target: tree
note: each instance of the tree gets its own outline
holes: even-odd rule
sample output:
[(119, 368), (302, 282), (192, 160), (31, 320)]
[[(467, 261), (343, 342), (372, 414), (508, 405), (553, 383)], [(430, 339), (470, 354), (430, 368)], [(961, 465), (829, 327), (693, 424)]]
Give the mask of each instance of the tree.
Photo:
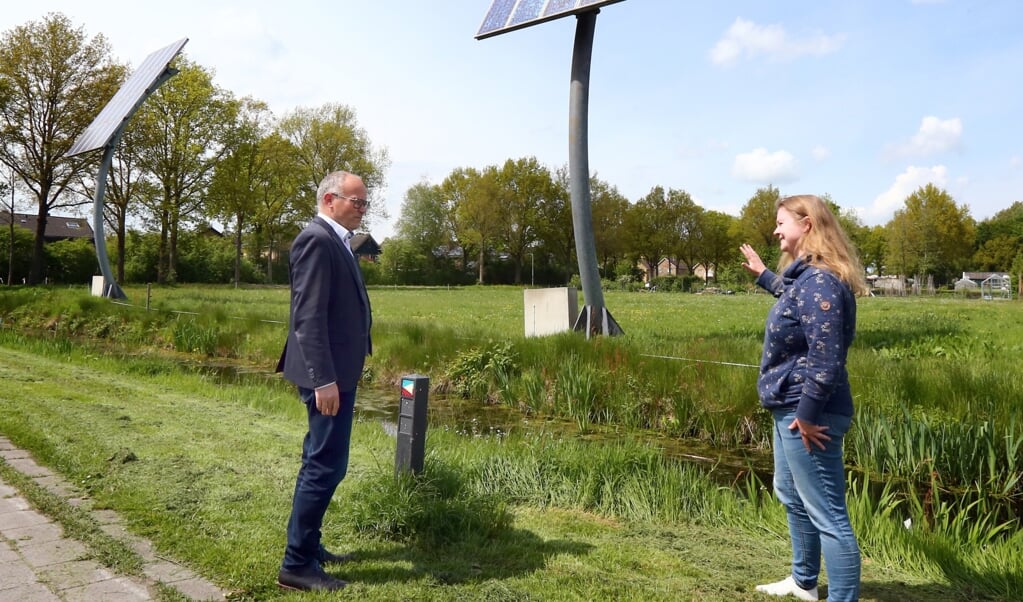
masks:
[(440, 283), (440, 272), (449, 271), (449, 254), (453, 247), (453, 237), (441, 188), (424, 180), (407, 189), (402, 205), (401, 214), (395, 226), (397, 236), (388, 240), (386, 253), (382, 262), (387, 272), (391, 273), (393, 282), (401, 284), (421, 284)]
[(32, 262), (28, 280), (31, 285), (40, 282), (45, 274), (44, 234), (48, 217), (53, 209), (84, 203), (81, 196), (65, 195), (69, 187), (95, 164), (95, 158), (89, 154), (68, 158), (64, 156), (75, 140), (94, 119), (98, 111), (111, 98), (123, 79), (125, 69), (111, 62), (109, 45), (101, 34), (88, 40), (82, 28), (74, 28), (68, 18), (58, 13), (52, 13), (39, 20), (6, 31), (0, 40), (0, 110), (0, 162), (14, 170), (19, 180), (36, 200), (38, 211)]
[[(537, 241), (531, 253), (531, 273), (534, 265), (538, 260), (541, 267), (541, 275), (545, 270), (550, 273), (549, 278), (555, 278), (562, 283), (569, 282), (572, 274), (578, 273), (575, 251), (574, 224), (569, 189), (569, 179), (567, 166), (561, 166), (552, 175), (552, 188), (538, 212)], [(591, 204), (595, 215), (601, 183), (593, 176), (590, 181), (591, 191)], [(599, 230), (594, 219), (595, 238)]]
[(240, 100), (238, 117), (225, 134), (225, 153), (214, 169), (208, 192), (208, 212), (233, 224), (235, 256), (233, 280), (235, 287), (239, 286), (242, 277), (243, 235), (250, 226), (250, 222), (259, 205), (254, 186), (261, 180), (261, 171), (272, 168), (260, 155), (260, 142), (269, 132), (271, 115), (265, 103), (247, 97)]
[(867, 271), (879, 275), (885, 274), (887, 269), (887, 262), (886, 255), (888, 246), (887, 231), (884, 226), (879, 226), (868, 227), (865, 235), (859, 245), (860, 258), (863, 266)]
[(777, 213), (776, 205), (780, 197), (779, 189), (769, 185), (768, 188), (759, 188), (742, 209), (739, 217), (741, 238), (756, 247), (771, 247), (775, 245), (775, 238), (773, 233), (775, 229)]
[(544, 206), (552, 200), (556, 200), (556, 186), (548, 169), (539, 163), (535, 157), (528, 157), (513, 161), (508, 159), (497, 173), (500, 206), (507, 221), (497, 235), (501, 248), (506, 251), (514, 263), (514, 284), (522, 284), (522, 265), (526, 256), (538, 242), (541, 229), (540, 222)]
[(256, 202), (256, 209), (253, 215), (254, 242), (257, 256), (266, 249), (266, 276), (268, 284), (275, 282), (273, 266), (283, 255), (283, 243), (289, 236), (297, 233), (302, 220), (316, 213), (315, 198), (303, 193), (305, 189), (298, 163), (298, 155), (293, 144), (276, 132), (260, 140), (257, 156), (260, 167), (252, 171), (257, 177), (253, 184), (253, 195)]
[[(591, 206), (596, 252), (605, 277), (622, 275), (616, 273), (616, 266), (624, 259), (629, 246), (629, 240), (625, 233), (626, 216), (629, 210), (629, 201), (620, 193), (616, 187), (600, 179), (595, 174), (590, 178), (591, 194)], [(573, 233), (573, 225), (570, 218), (568, 232)], [(574, 236), (570, 240), (574, 252)], [(569, 216), (571, 219), (571, 207), (568, 207)], [(630, 266), (634, 266), (635, 262), (629, 262)]]
[(751, 244), (757, 251), (763, 259), (765, 264), (770, 265), (779, 258), (778, 246), (773, 233), (776, 227), (777, 210), (776, 204), (780, 197), (779, 190), (770, 185), (766, 188), (759, 188), (742, 209), (733, 234), (735, 239)]
[(678, 262), (684, 264), (689, 274), (694, 273), (696, 264), (700, 262), (700, 250), (703, 245), (702, 219), (704, 210), (696, 204), (688, 193), (682, 190), (669, 189), (666, 198), (667, 207), (670, 217), (664, 226), (670, 230), (670, 236), (673, 240), (670, 245), (670, 252)]
[[(312, 200), (319, 184), (325, 175), (334, 171), (343, 170), (361, 177), (372, 197), (373, 191), (381, 186), (389, 161), (386, 149), (374, 150), (368, 135), (358, 124), (355, 111), (346, 105), (328, 103), (316, 109), (299, 108), (284, 116), (279, 122), (279, 134), (291, 143), (295, 149), (300, 180), (306, 195)], [(369, 229), (374, 217), (387, 217), (382, 203), (377, 202), (372, 204), (362, 224), (363, 229)], [(316, 207), (314, 201), (309, 203), (309, 207)]]
[(213, 170), (227, 150), (226, 141), (238, 111), (238, 102), (227, 92), (215, 86), (210, 71), (179, 56), (175, 62), (179, 73), (164, 84), (143, 104), (134, 119), (139, 122), (138, 150), (139, 166), (158, 186), (158, 194), (143, 201), (155, 219), (160, 232), (160, 257), (157, 280), (161, 283), (176, 281), (177, 239), (182, 223), (201, 210)]
[(697, 249), (697, 258), (705, 267), (706, 280), (708, 281), (712, 270), (716, 280), (720, 266), (730, 261), (735, 261), (737, 250), (740, 243), (732, 237), (731, 232), (735, 229), (734, 224), (738, 221), (736, 217), (717, 211), (709, 210), (702, 213), (700, 223), (701, 243)]
[(658, 276), (658, 263), (665, 254), (671, 252), (674, 240), (670, 225), (674, 217), (667, 195), (662, 187), (656, 186), (646, 195), (629, 208), (625, 221), (625, 233), (629, 239), (629, 247), (636, 260), (645, 259), (648, 266), (648, 276), (652, 278)]
[(958, 206), (948, 193), (931, 184), (921, 187), (907, 198), (903, 209), (898, 210), (886, 227), (889, 244), (888, 253), (888, 263), (896, 273), (933, 276), (941, 283), (950, 281), (967, 266), (975, 238), (975, 225), (966, 206)]
[(977, 227), (974, 260), (977, 269), (988, 271), (1004, 271), (1013, 264), (1018, 253), (1023, 252), (1023, 203), (1016, 202), (1009, 207), (997, 213), (990, 218), (979, 223)]
[(501, 201), (500, 183), (496, 166), (488, 166), (481, 172), (472, 169), (462, 170), (457, 168), (445, 182), (455, 184), (445, 189), (455, 191), (455, 222), (457, 226), (456, 235), (463, 245), (477, 250), (478, 274), (477, 282), (482, 285), (485, 281), (485, 265), (488, 252), (501, 250), (493, 247), (499, 240), (501, 230), (509, 220), (505, 214)]

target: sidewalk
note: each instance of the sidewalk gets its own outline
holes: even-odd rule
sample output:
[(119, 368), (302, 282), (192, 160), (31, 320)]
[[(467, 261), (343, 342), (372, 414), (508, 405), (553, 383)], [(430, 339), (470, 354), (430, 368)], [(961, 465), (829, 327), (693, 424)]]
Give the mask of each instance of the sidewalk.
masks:
[(36, 463), (27, 452), (14, 447), (6, 437), (0, 436), (0, 456), (7, 465), (32, 479), (38, 484), (70, 505), (88, 511), (106, 534), (122, 541), (139, 554), (143, 561), (143, 576), (118, 575), (97, 562), (84, 544), (65, 537), (59, 524), (32, 508), (18, 490), (0, 479), (0, 599), (24, 602), (62, 601), (68, 602), (119, 601), (130, 602), (157, 599), (158, 584), (173, 588), (188, 599), (208, 601), (226, 599), (223, 591), (185, 567), (157, 556), (150, 543), (129, 533), (117, 515), (110, 511), (91, 509), (90, 501), (58, 475)]

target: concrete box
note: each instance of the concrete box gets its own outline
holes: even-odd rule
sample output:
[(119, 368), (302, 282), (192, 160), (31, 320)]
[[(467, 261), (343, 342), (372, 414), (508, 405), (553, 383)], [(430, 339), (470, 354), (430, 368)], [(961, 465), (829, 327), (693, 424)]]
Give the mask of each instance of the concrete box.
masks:
[(524, 289), (524, 322), (525, 336), (542, 336), (572, 330), (578, 315), (578, 292), (574, 287), (563, 287), (559, 288), (535, 289)]
[(104, 291), (105, 277), (102, 275), (95, 275), (92, 277), (91, 288), (91, 296), (104, 296)]

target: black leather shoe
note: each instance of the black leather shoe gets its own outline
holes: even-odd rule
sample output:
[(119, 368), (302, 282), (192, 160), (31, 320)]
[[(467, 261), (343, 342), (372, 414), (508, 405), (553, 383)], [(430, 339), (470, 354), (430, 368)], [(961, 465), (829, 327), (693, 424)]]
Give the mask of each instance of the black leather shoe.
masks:
[(341, 564), (349, 562), (353, 560), (354, 556), (353, 554), (335, 554), (321, 547), (318, 561), (322, 564), (332, 563), (333, 564)]
[(347, 586), (347, 582), (331, 576), (318, 568), (302, 572), (296, 572), (280, 569), (277, 581), (278, 586), (285, 589), (301, 591), (337, 591), (343, 589)]

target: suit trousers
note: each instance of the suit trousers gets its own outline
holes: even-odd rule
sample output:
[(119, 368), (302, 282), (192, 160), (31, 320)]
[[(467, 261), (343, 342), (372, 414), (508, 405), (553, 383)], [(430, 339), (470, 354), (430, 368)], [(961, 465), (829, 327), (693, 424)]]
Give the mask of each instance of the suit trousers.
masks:
[(300, 571), (318, 566), (318, 561), (322, 547), (320, 542), (322, 521), (336, 488), (346, 475), (347, 470), (355, 401), (355, 390), (340, 393), (340, 408), (336, 416), (327, 416), (320, 413), (316, 407), (314, 390), (299, 387), (299, 394), (307, 409), (308, 419), (308, 431), (304, 439), (301, 466), (296, 480), (292, 510), (287, 528), (287, 544), (282, 565), (283, 570)]

